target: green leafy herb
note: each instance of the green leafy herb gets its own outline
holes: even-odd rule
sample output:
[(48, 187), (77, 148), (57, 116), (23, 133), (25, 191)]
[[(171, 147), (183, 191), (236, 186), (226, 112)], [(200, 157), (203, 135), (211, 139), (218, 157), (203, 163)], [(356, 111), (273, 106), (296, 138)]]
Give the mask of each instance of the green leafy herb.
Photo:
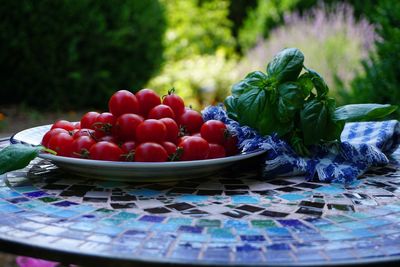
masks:
[(26, 145), (20, 144), (14, 144), (7, 147), (0, 151), (0, 175), (10, 171), (17, 170), (26, 167), (30, 162), (32, 160), (38, 155), (40, 151), (46, 151), (52, 153), (56, 153), (41, 146), (34, 147)]
[(324, 143), (336, 142), (340, 140), (340, 135), (346, 122), (382, 119), (397, 109), (398, 106), (374, 104), (368, 104), (348, 105), (336, 108), (336, 101), (328, 96), (329, 88), (321, 75), (314, 70), (303, 66), (304, 56), (301, 51), (295, 48), (287, 48), (278, 53), (267, 66), (267, 74), (257, 71), (249, 73), (244, 79), (233, 85), (231, 96), (227, 97), (225, 101), (228, 116), (243, 125), (247, 125), (257, 130), (263, 135), (270, 135), (274, 133), (288, 142), (299, 155), (309, 155), (308, 146)]

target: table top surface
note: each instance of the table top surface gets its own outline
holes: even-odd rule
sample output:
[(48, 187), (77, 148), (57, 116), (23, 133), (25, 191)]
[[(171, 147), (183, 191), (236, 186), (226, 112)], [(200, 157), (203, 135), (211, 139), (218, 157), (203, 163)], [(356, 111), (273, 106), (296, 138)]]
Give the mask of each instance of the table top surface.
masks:
[(153, 183), (116, 182), (84, 178), (66, 173), (47, 161), (36, 158), (27, 168), (0, 176), (0, 248), (12, 252), (72, 263), (125, 263), (219, 265), (328, 265), (392, 261), (400, 259), (400, 152), (398, 149), (388, 166), (374, 168), (364, 175), (354, 184), (347, 186), (305, 181), (304, 177), (271, 178), (261, 177), (261, 166), (247, 163), (239, 164), (211, 177)]

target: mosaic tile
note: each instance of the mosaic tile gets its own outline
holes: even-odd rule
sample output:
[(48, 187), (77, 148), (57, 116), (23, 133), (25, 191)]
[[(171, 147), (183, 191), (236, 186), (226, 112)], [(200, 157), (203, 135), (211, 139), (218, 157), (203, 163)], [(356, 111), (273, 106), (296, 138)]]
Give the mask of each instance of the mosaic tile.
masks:
[(305, 181), (304, 177), (263, 180), (256, 170), (235, 168), (234, 172), (228, 171), (214, 177), (164, 183), (130, 183), (103, 181), (66, 175), (48, 162), (37, 160), (30, 169), (7, 174), (8, 184), (0, 185), (0, 236), (17, 239), (23, 239), (42, 245), (71, 251), (105, 255), (116, 255), (130, 259), (139, 259), (145, 261), (160, 260), (179, 263), (238, 265), (319, 265), (385, 259), (400, 258), (400, 189), (400, 169), (397, 162), (392, 166), (372, 170), (356, 183), (349, 186), (333, 185)]

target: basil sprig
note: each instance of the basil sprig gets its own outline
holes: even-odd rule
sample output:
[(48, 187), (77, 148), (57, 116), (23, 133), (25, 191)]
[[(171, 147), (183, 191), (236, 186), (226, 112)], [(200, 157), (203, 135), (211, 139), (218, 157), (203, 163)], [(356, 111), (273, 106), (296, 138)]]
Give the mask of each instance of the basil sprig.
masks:
[(281, 138), (287, 141), (298, 154), (304, 156), (309, 155), (309, 146), (329, 142), (340, 141), (340, 135), (346, 122), (382, 119), (397, 109), (398, 106), (378, 104), (355, 104), (336, 107), (336, 101), (328, 95), (330, 89), (320, 74), (313, 70), (304, 66), (304, 54), (296, 48), (287, 48), (278, 53), (267, 65), (266, 73), (259, 71), (249, 73), (244, 79), (233, 85), (230, 96), (226, 97), (225, 104), (228, 116), (243, 125), (247, 125), (257, 130), (263, 135), (270, 135), (275, 133)]

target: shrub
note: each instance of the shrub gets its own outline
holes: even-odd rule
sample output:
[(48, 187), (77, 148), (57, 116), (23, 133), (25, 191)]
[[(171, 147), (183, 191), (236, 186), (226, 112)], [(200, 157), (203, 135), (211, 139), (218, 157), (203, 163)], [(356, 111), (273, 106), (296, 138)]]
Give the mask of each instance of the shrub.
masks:
[(280, 50), (286, 47), (298, 47), (305, 55), (305, 65), (319, 72), (326, 80), (339, 102), (343, 102), (340, 90), (348, 87), (350, 82), (353, 78), (356, 70), (361, 70), (360, 60), (366, 57), (369, 51), (373, 46), (375, 36), (373, 28), (364, 18), (357, 22), (354, 20), (351, 6), (345, 4), (341, 4), (331, 8), (331, 12), (327, 12), (324, 6), (317, 7), (301, 15), (294, 13), (285, 16), (285, 24), (277, 28), (271, 32), (269, 39), (259, 41), (256, 47), (250, 50), (242, 61), (239, 70), (243, 78), (247, 72), (258, 69), (261, 70), (265, 69), (265, 64)]
[(88, 107), (105, 107), (107, 98), (116, 90), (128, 88), (133, 89), (141, 88), (159, 67), (162, 60), (162, 40), (165, 29), (163, 9), (157, 0), (136, 1), (132, 0), (111, 1), (105, 0), (37, 0), (3, 0), (0, 12), (0, 84), (0, 104), (21, 102), (41, 108), (57, 108), (64, 109)]
[[(387, 0), (383, 0), (379, 4), (374, 15), (370, 17), (378, 26), (377, 32), (380, 38), (376, 43), (376, 52), (371, 53), (368, 60), (363, 61), (363, 68), (365, 72), (356, 77), (352, 84), (352, 92), (349, 102), (365, 102), (388, 103), (399, 105), (400, 101), (400, 11), (400, 2)], [(400, 110), (397, 110), (397, 118), (400, 118)]]

